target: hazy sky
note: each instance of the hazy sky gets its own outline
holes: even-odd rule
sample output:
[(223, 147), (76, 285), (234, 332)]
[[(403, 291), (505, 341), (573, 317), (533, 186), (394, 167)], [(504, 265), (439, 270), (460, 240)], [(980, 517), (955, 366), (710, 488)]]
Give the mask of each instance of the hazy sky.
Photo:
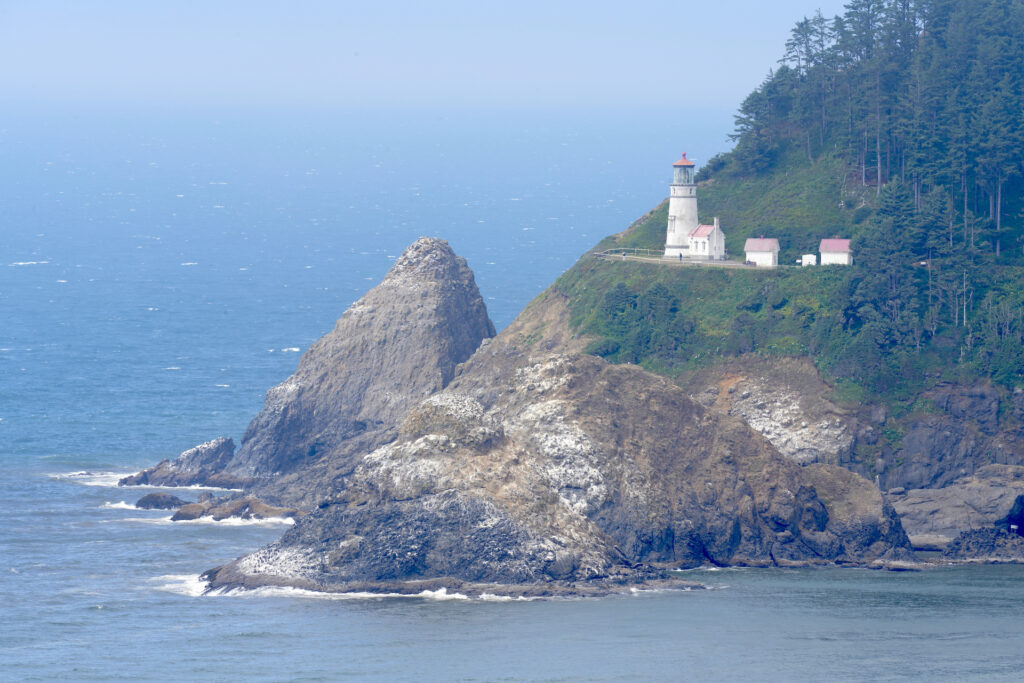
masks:
[(600, 2), (449, 0), (402, 2), (390, 0), (280, 2), (221, 0), (151, 2), (147, 0), (0, 0), (0, 97), (9, 104), (80, 103), (334, 107), (369, 106), (484, 107), (559, 107), (567, 105), (647, 107), (700, 106), (731, 110), (761, 80), (780, 55), (794, 22), (820, 8), (827, 17), (842, 11), (841, 0), (729, 0), (707, 3), (655, 0)]

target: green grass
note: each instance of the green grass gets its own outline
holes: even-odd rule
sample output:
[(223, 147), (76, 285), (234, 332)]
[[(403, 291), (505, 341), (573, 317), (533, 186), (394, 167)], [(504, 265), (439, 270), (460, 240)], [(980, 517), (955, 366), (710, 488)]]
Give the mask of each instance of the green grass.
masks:
[[(845, 207), (854, 203), (849, 195), (844, 202), (842, 182), (844, 167), (837, 159), (824, 158), (812, 164), (794, 164), (789, 170), (752, 177), (717, 177), (699, 184), (697, 193), (700, 222), (708, 225), (718, 216), (726, 239), (727, 252), (732, 260), (743, 260), (743, 244), (748, 237), (764, 236), (778, 238), (780, 242), (780, 263), (792, 264), (804, 253), (817, 253), (820, 239), (834, 235), (851, 236), (855, 231), (855, 217), (864, 220), (863, 211), (871, 212), (871, 207), (862, 207), (856, 211)], [(659, 250), (664, 247), (668, 209), (667, 199), (623, 232), (602, 241), (598, 248), (638, 248)]]

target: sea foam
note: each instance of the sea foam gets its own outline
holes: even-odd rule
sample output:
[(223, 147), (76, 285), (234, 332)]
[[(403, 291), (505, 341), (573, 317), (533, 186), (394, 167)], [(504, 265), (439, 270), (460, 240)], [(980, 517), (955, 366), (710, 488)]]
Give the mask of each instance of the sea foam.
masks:
[(150, 490), (154, 489), (163, 490), (184, 490), (222, 492), (241, 492), (242, 489), (199, 485), (177, 486), (143, 484), (124, 486), (119, 486), (118, 482), (123, 478), (136, 473), (137, 471), (112, 472), (108, 471), (78, 471), (65, 473), (50, 473), (45, 476), (53, 479), (67, 481), (82, 485), (91, 486), (138, 490)]
[(173, 521), (171, 516), (144, 518), (133, 517), (116, 520), (105, 520), (109, 522), (125, 522), (160, 525), (181, 526), (194, 525), (243, 526), (266, 526), (291, 525), (295, 523), (294, 519), (281, 517), (260, 519), (250, 518), (229, 517), (217, 520), (210, 516), (205, 516), (191, 520), (181, 520)]
[(142, 509), (132, 504), (122, 501), (114, 503), (108, 501), (103, 503), (100, 507), (103, 509), (110, 509), (133, 510), (138, 510)]
[(321, 600), (370, 600), (393, 599), (416, 599), (441, 602), (454, 601), (477, 602), (515, 602), (532, 601), (539, 598), (503, 596), (485, 593), (473, 598), (458, 592), (448, 592), (445, 587), (434, 591), (426, 590), (414, 594), (365, 592), (329, 593), (293, 587), (273, 586), (254, 588), (223, 588), (208, 590), (208, 583), (198, 575), (162, 575), (149, 580), (154, 583), (158, 583), (156, 590), (192, 597), (280, 598), (295, 598)]

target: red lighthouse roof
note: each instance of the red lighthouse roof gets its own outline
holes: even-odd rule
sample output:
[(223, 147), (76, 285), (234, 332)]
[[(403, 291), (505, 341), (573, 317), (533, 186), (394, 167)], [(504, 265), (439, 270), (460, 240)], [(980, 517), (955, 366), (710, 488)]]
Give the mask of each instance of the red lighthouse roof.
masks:
[(673, 164), (674, 167), (682, 167), (689, 166), (691, 167), (696, 165), (686, 158), (686, 153), (683, 151), (681, 159)]

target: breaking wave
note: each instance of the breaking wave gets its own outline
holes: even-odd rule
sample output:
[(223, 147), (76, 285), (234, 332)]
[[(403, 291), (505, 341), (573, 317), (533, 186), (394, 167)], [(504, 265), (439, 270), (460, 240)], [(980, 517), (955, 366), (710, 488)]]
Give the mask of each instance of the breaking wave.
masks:
[(359, 592), (339, 593), (329, 593), (291, 587), (273, 587), (218, 589), (207, 592), (208, 584), (198, 575), (163, 575), (150, 580), (155, 583), (161, 583), (155, 589), (191, 597), (231, 597), (250, 598), (281, 597), (328, 600), (416, 599), (442, 602), (447, 601), (485, 602), (519, 602), (536, 600), (539, 598), (502, 596), (484, 593), (477, 597), (470, 597), (464, 594), (455, 592), (449, 593), (445, 587), (434, 591), (426, 590), (415, 594)]
[(199, 485), (177, 486), (144, 484), (119, 486), (117, 481), (138, 472), (136, 471), (111, 472), (107, 471), (76, 471), (65, 473), (52, 473), (45, 475), (52, 479), (67, 481), (87, 486), (118, 488), (125, 490), (144, 490), (148, 489), (161, 490), (186, 490), (224, 492), (241, 492), (243, 489)]
[(122, 501), (114, 503), (108, 501), (103, 503), (100, 507), (104, 509), (138, 510), (142, 509), (132, 504)]
[(149, 518), (138, 518), (134, 517), (107, 521), (140, 523), (147, 524), (180, 526), (191, 525), (245, 526), (269, 526), (292, 525), (296, 522), (291, 518), (268, 518), (264, 519), (229, 517), (217, 520), (210, 516), (201, 517), (197, 519), (172, 521), (172, 516), (168, 516)]

